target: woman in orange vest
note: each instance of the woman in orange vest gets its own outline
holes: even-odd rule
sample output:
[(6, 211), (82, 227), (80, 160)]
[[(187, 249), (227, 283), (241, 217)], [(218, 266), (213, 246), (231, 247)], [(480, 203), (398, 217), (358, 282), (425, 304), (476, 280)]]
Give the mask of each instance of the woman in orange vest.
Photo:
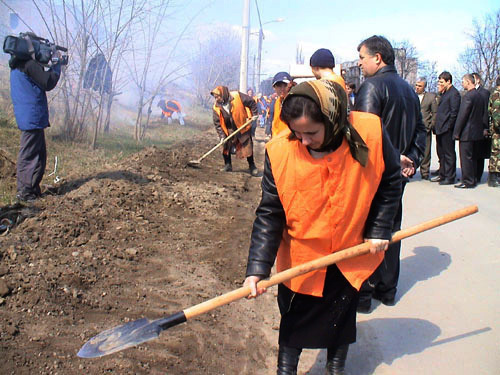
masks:
[(399, 155), (383, 131), (380, 118), (370, 113), (353, 112), (347, 118), (347, 98), (342, 87), (334, 82), (326, 80), (304, 82), (294, 87), (283, 101), (280, 118), (290, 129), (290, 133), (282, 133), (267, 143), (264, 173), (262, 183), (262, 199), (256, 212), (249, 253), (245, 283), (252, 289), (250, 299), (266, 291), (255, 286), (258, 281), (269, 276), (275, 260), (278, 272), (365, 241), (370, 241), (370, 254), (347, 260), (293, 279), (278, 286), (278, 303), (281, 314), (278, 360), (278, 374), (296, 374), (299, 356), (303, 348), (327, 348), (327, 374), (343, 374), (349, 344), (356, 341), (356, 311), (359, 287), (380, 264), (391, 237), (392, 224), (398, 205), (401, 187)]
[[(257, 105), (253, 98), (243, 93), (236, 91), (229, 92), (228, 88), (224, 86), (217, 86), (210, 94), (216, 99), (213, 108), (213, 122), (220, 139), (223, 139), (243, 125), (249, 118), (258, 114)], [(251, 133), (251, 123), (232, 139), (224, 144), (223, 149), (224, 167), (222, 170), (228, 172), (232, 171), (231, 154), (232, 149), (234, 149), (238, 158), (247, 158), (250, 172), (252, 176), (258, 176), (259, 172), (255, 164), (253, 154), (253, 143)]]

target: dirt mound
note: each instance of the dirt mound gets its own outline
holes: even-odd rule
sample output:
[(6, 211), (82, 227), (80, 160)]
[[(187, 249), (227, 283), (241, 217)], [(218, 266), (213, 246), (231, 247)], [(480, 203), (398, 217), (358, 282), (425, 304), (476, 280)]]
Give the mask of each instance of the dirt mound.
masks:
[(70, 176), (50, 194), (24, 210), (29, 210), (12, 230), (0, 238), (0, 348), (2, 354), (0, 373), (33, 374), (117, 373), (122, 374), (261, 374), (274, 372), (275, 352), (265, 333), (275, 322), (274, 317), (257, 314), (254, 309), (257, 305), (244, 301), (225, 306), (163, 333), (158, 340), (101, 359), (87, 360), (77, 358), (76, 353), (85, 341), (101, 331), (140, 317), (158, 318), (181, 310), (240, 286), (243, 279), (252, 220), (260, 195), (260, 179), (249, 176), (245, 161), (234, 161), (234, 173), (219, 172), (221, 158), (218, 152), (203, 161), (202, 169), (187, 168), (187, 162), (213, 145), (201, 138), (181, 144), (173, 150), (149, 148), (117, 164), (106, 166), (91, 176)]

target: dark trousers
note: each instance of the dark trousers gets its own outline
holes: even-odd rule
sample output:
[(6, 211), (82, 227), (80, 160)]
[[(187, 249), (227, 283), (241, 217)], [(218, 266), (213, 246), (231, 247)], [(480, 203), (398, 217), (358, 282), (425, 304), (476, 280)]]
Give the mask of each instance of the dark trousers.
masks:
[(257, 125), (257, 120), (253, 121), (252, 120), (251, 127), (251, 132), (252, 138), (255, 138), (255, 136)]
[(40, 182), (41, 182), (45, 171), (47, 155), (45, 138), (43, 129), (39, 129), (28, 131), (21, 131), (20, 146), (17, 163), (17, 194), (25, 197), (30, 195), (41, 196)]
[[(396, 294), (400, 270), (400, 259), (401, 243), (399, 240), (398, 242), (390, 244), (387, 251), (385, 252), (383, 261), (370, 277), (361, 285), (359, 299), (364, 300), (369, 299), (374, 292), (386, 298), (394, 298)], [(402, 217), (402, 198), (406, 182), (402, 182), (402, 192), (397, 213), (393, 223), (392, 231), (393, 233), (401, 229)]]
[(453, 133), (451, 129), (446, 132), (438, 135), (436, 135), (436, 144), (439, 161), (440, 166), (439, 175), (442, 179), (448, 180), (455, 181), (456, 177), (456, 163), (455, 142), (453, 138)]
[(431, 158), (432, 135), (432, 134), (431, 130), (426, 133), (426, 144), (424, 153), (424, 157), (421, 163), (420, 168), (420, 172), (422, 177), (428, 177), (429, 173)]
[(471, 186), (476, 184), (477, 168), (477, 162), (474, 158), (474, 141), (459, 141), (459, 148), (460, 162), (462, 175), (461, 182), (467, 185)]
[(484, 167), (485, 159), (483, 158), (479, 158), (477, 159), (476, 160), (476, 183), (479, 184), (481, 180), (484, 171)]

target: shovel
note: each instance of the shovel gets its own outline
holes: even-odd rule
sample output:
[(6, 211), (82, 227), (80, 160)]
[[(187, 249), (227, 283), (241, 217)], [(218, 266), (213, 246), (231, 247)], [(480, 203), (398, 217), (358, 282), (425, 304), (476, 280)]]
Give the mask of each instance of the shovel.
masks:
[(258, 117), (259, 116), (254, 116), (250, 118), (244, 123), (244, 124), (232, 133), (225, 138), (220, 141), (219, 143), (206, 153), (198, 159), (189, 161), (187, 165), (194, 168), (199, 168), (201, 161), (209, 155), (218, 148), (223, 145), (232, 138), (236, 135), (253, 121), (257, 119)]
[[(229, 303), (247, 297), (250, 293), (250, 286), (244, 286), (181, 311), (169, 316), (155, 320), (144, 318), (104, 331), (87, 341), (76, 355), (82, 358), (92, 358), (104, 356), (148, 341), (157, 338), (162, 331)], [(369, 243), (366, 242), (328, 255), (275, 274), (270, 278), (259, 282), (257, 287), (266, 288), (276, 285), (300, 275), (331, 265), (340, 261), (369, 253)], [(393, 235), (391, 243), (395, 242), (422, 232), (478, 212), (478, 207), (474, 205), (450, 213), (420, 224), (397, 232)]]

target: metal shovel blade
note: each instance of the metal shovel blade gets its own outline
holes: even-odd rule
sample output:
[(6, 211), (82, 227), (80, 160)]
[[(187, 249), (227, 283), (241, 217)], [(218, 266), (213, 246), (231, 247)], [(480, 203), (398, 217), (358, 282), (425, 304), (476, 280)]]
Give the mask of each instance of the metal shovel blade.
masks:
[(187, 165), (194, 168), (200, 168), (201, 162), (198, 160), (192, 160), (188, 162)]
[(80, 358), (92, 358), (99, 357), (113, 353), (142, 343), (158, 337), (162, 329), (158, 323), (161, 319), (151, 321), (147, 318), (144, 318), (104, 331), (94, 337), (84, 344), (77, 354)]

